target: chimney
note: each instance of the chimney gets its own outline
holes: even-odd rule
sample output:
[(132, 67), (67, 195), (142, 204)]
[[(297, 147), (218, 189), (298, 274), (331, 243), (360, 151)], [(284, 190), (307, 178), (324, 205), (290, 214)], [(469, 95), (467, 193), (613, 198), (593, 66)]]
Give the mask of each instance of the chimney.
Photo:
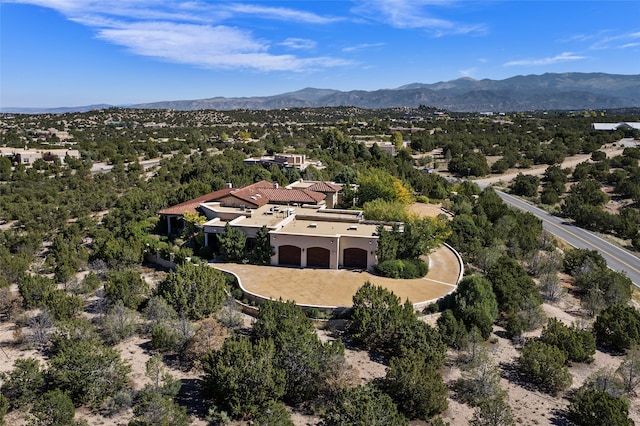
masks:
[(233, 188), (233, 186), (231, 182), (227, 182), (225, 185), (225, 188), (229, 189)]
[(276, 190), (277, 188), (278, 190), (279, 186), (277, 182), (273, 182), (273, 186)]

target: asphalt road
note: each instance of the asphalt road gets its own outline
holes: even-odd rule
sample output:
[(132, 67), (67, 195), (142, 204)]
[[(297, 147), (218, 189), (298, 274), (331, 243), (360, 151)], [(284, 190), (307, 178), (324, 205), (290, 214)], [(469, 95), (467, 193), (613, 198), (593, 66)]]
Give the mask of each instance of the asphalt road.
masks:
[(509, 205), (531, 213), (542, 220), (544, 229), (574, 247), (584, 249), (595, 250), (601, 254), (606, 261), (608, 266), (613, 270), (626, 273), (636, 287), (640, 287), (640, 258), (629, 252), (613, 244), (608, 242), (588, 231), (565, 221), (564, 220), (530, 204), (517, 197), (496, 190), (496, 193)]

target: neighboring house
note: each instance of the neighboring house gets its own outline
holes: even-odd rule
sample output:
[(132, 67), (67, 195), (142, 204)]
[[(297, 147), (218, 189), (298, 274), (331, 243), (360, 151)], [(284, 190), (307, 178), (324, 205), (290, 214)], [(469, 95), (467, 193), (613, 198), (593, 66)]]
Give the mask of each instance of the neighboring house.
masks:
[(301, 170), (305, 170), (310, 164), (317, 168), (321, 168), (323, 167), (321, 162), (308, 160), (304, 154), (276, 154), (273, 156), (265, 156), (258, 158), (250, 158), (243, 160), (243, 163), (248, 165), (257, 164), (268, 167), (272, 165), (276, 165), (282, 168), (295, 168)]
[(617, 123), (593, 123), (591, 127), (595, 130), (615, 131), (621, 129), (633, 129), (640, 130), (640, 122), (621, 122)]
[(376, 225), (363, 223), (362, 211), (329, 208), (326, 202), (327, 198), (335, 205), (333, 196), (337, 197), (339, 185), (326, 182), (297, 182), (284, 189), (265, 180), (240, 188), (228, 187), (163, 210), (158, 213), (167, 223), (169, 234), (175, 228), (185, 212), (201, 212), (208, 220), (203, 226), (205, 245), (216, 245), (218, 240), (214, 236), (223, 232), (227, 224), (242, 230), (250, 242), (264, 225), (269, 229), (270, 240), (275, 252), (271, 259), (273, 265), (338, 269), (343, 268), (372, 269), (375, 264), (378, 239)]
[(342, 193), (342, 187), (339, 185), (334, 183), (321, 181), (305, 181), (301, 179), (287, 186), (288, 189), (305, 189), (310, 191), (322, 193), (326, 195), (325, 202), (327, 208), (334, 208), (341, 200), (340, 196)]
[(55, 158), (59, 158), (64, 163), (65, 158), (68, 156), (72, 158), (81, 158), (79, 150), (61, 149), (30, 149), (8, 148), (4, 147), (0, 149), (0, 155), (12, 158), (15, 163), (20, 163), (26, 166), (31, 166), (37, 159), (43, 159), (46, 161), (50, 161)]

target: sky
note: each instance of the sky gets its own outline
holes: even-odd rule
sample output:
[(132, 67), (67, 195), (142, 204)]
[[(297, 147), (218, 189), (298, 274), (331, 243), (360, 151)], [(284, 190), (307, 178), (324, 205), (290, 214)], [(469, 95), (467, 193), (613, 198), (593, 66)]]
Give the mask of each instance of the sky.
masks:
[(432, 83), (465, 77), (500, 80), (518, 75), (572, 72), (602, 72), (616, 74), (640, 74), (640, 1), (538, 1), (370, 0), (311, 0), (291, 1), (257, 0), (0, 0), (0, 107), (56, 107), (100, 104), (123, 105), (160, 101), (229, 97), (269, 96), (310, 87), (343, 90), (373, 90), (398, 87), (409, 83)]

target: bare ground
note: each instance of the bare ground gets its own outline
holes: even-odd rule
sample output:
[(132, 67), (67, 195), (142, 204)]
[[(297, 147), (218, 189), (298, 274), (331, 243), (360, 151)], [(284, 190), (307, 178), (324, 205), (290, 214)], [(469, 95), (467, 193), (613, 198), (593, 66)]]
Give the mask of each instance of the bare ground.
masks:
[[(502, 330), (496, 327), (488, 345), (492, 359), (501, 368), (503, 388), (507, 390), (509, 403), (513, 409), (517, 425), (568, 424), (560, 412), (568, 405), (565, 393), (554, 397), (530, 387), (518, 379), (513, 367), (519, 353), (515, 346), (503, 336)], [(151, 355), (148, 349), (148, 341), (136, 336), (117, 345), (124, 359), (132, 365), (131, 384), (134, 389), (141, 389), (147, 382), (144, 365)], [(10, 371), (15, 359), (31, 357), (44, 359), (36, 350), (15, 343), (14, 336), (16, 326), (14, 322), (2, 322), (0, 326), (0, 372)], [(192, 425), (206, 425), (203, 415), (203, 402), (189, 398), (197, 388), (201, 373), (194, 371), (187, 372), (172, 367), (169, 362), (169, 371), (183, 382), (184, 391), (180, 397), (188, 407)], [(366, 351), (347, 349), (345, 353), (346, 360), (356, 371), (361, 381), (366, 382), (385, 375), (386, 366), (380, 360), (372, 359)], [(617, 368), (623, 358), (597, 350), (594, 364), (575, 364), (569, 368), (573, 377), (572, 390), (580, 387), (589, 375), (601, 368)], [(568, 295), (557, 303), (542, 305), (548, 317), (556, 317), (568, 324), (585, 321), (577, 301)], [(105, 417), (79, 408), (77, 417), (86, 419), (90, 425), (118, 426), (127, 424), (133, 415), (130, 409), (112, 417)], [(474, 409), (449, 397), (449, 407), (441, 416), (453, 426), (468, 424), (473, 414)], [(449, 362), (443, 371), (445, 382), (450, 386), (461, 374), (453, 361), (455, 354), (451, 353)], [(295, 426), (320, 425), (320, 418), (294, 412), (292, 416)], [(25, 415), (19, 412), (11, 412), (6, 417), (6, 425), (26, 426)], [(640, 425), (640, 396), (631, 400), (630, 418)], [(561, 167), (570, 167), (589, 159), (588, 154), (567, 159)], [(507, 181), (514, 178), (520, 170), (498, 177), (493, 177), (487, 184)], [(143, 274), (152, 286), (162, 275), (148, 269)], [(602, 149), (610, 156), (621, 152), (622, 147), (610, 147)], [(543, 174), (545, 166), (525, 171), (531, 174)], [(332, 338), (324, 331), (318, 331), (323, 339)], [(430, 323), (435, 323), (436, 315), (424, 319)], [(246, 325), (250, 325), (252, 318), (245, 317)], [(424, 425), (424, 422), (416, 421), (412, 425)], [(234, 426), (244, 424), (235, 421)]]

